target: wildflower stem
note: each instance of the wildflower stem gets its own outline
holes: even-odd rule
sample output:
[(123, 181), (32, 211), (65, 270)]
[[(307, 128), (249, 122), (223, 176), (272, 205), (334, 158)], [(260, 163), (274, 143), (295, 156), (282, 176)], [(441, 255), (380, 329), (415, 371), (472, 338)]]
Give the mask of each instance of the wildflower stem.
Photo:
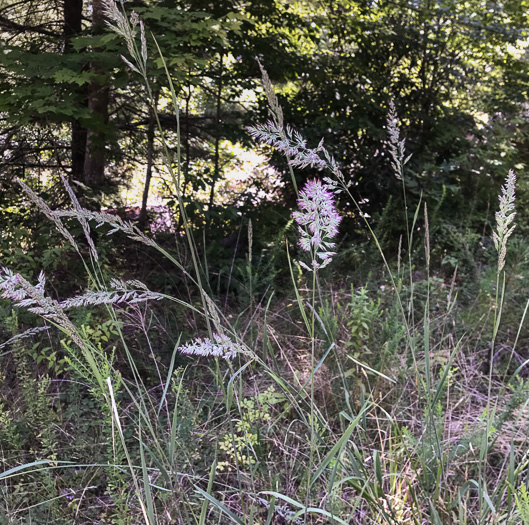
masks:
[[(316, 290), (317, 270), (315, 269), (312, 274), (311, 325), (310, 335), (311, 339), (311, 361), (310, 384), (310, 439), (309, 462), (309, 466), (307, 474), (307, 491), (305, 509), (309, 508), (309, 499), (311, 483), (312, 471), (314, 463), (315, 435), (315, 410), (314, 387), (315, 359), (315, 310)], [(307, 519), (307, 510), (305, 510), (305, 523)]]

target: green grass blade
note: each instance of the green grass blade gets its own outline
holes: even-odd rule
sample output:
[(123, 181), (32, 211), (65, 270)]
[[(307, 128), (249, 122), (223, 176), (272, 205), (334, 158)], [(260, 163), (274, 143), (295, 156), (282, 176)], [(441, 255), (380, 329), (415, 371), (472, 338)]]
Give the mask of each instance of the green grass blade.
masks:
[(366, 405), (359, 413), (340, 438), (332, 448), (322, 462), (313, 476), (309, 486), (312, 486), (335, 457), (337, 457), (345, 447), (352, 433), (358, 425), (358, 424), (369, 405)]
[(272, 524), (272, 520), (274, 516), (275, 507), (276, 497), (272, 497), (272, 498), (269, 504), (269, 509), (267, 517), (266, 525), (270, 525)]
[(306, 314), (301, 297), (300, 296), (298, 288), (296, 284), (296, 280), (293, 272), (292, 261), (289, 252), (287, 243), (287, 256), (291, 277), (299, 309), (307, 329), (309, 334), (313, 335), (312, 332), (312, 326)]
[[(216, 459), (211, 466), (207, 489), (207, 494), (211, 495), (211, 493), (215, 476), (217, 464)], [(199, 520), (199, 525), (205, 525), (205, 522), (208, 504), (208, 500), (205, 498), (202, 504), (201, 512)]]
[(212, 504), (219, 509), (219, 511), (225, 515), (229, 518), (235, 523), (239, 525), (245, 525), (243, 521), (231, 511), (223, 504), (214, 497), (199, 487), (195, 485), (194, 487), (196, 491)]
[(154, 511), (153, 498), (147, 468), (143, 446), (142, 436), (142, 432), (141, 421), (138, 426), (139, 437), (139, 441), (140, 457), (143, 479), (143, 483), (144, 487), (147, 510), (147, 515), (149, 519), (151, 524), (154, 525), (156, 522)]
[(175, 345), (171, 359), (166, 382), (160, 402), (157, 413), (157, 417), (159, 417), (169, 388), (174, 367), (175, 360), (177, 353), (178, 348), (180, 344), (181, 337), (180, 335), (177, 342)]
[(348, 358), (361, 367), (372, 372), (377, 375), (393, 383), (397, 382), (393, 379), (380, 372), (357, 360), (348, 354), (347, 357)]

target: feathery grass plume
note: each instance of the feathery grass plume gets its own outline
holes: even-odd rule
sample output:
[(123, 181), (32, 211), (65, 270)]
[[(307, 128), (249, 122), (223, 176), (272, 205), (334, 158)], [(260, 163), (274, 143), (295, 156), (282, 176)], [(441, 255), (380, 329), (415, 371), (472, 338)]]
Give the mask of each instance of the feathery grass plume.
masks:
[(309, 149), (306, 145), (306, 140), (302, 137), (300, 133), (294, 130), (288, 125), (284, 128), (276, 123), (269, 120), (266, 124), (253, 126), (247, 128), (251, 136), (260, 141), (275, 147), (280, 151), (290, 158), (291, 165), (303, 168), (307, 166), (316, 167), (322, 169), (327, 166), (327, 162), (320, 158), (319, 154), (323, 149), (323, 138), (316, 149)]
[(66, 180), (62, 178), (63, 182), (73, 204), (76, 210), (51, 210), (44, 200), (37, 195), (32, 189), (19, 179), (16, 179), (24, 191), (28, 196), (37, 206), (55, 225), (57, 229), (68, 241), (78, 253), (80, 253), (78, 245), (71, 234), (60, 219), (63, 218), (75, 218), (80, 222), (90, 247), (90, 251), (97, 261), (97, 252), (90, 235), (89, 220), (95, 220), (97, 228), (105, 224), (109, 224), (112, 228), (106, 235), (110, 235), (118, 231), (122, 231), (128, 237), (132, 240), (138, 241), (149, 246), (155, 246), (154, 241), (148, 237), (138, 228), (131, 222), (123, 221), (120, 217), (111, 215), (103, 212), (96, 212), (85, 209), (81, 207), (72, 189)]
[(257, 59), (258, 64), (261, 71), (263, 85), (265, 93), (267, 97), (268, 102), (276, 124), (279, 128), (283, 128), (283, 114), (282, 109), (280, 105), (267, 72), (264, 68), (259, 60)]
[(3, 267), (0, 271), (0, 284), (1, 298), (10, 299), (17, 307), (24, 308), (31, 312), (57, 324), (79, 347), (83, 348), (83, 343), (78, 335), (75, 327), (62, 310), (59, 303), (55, 300), (45, 296), (45, 277), (42, 270), (39, 275), (37, 284), (33, 285), (19, 274), (15, 274), (10, 270)]
[[(140, 63), (146, 70), (147, 60), (147, 49), (144, 26), (137, 13), (132, 11), (129, 21), (119, 9), (116, 2), (112, 0), (104, 0), (104, 12), (107, 26), (113, 31), (124, 38), (130, 55), (136, 58), (142, 57)], [(136, 33), (136, 28), (140, 26), (141, 54), (138, 55), (135, 43)], [(125, 57), (121, 55), (122, 59), (129, 68), (139, 74), (143, 73)]]
[(502, 194), (499, 195), (500, 209), (495, 214), (497, 226), (495, 232), (493, 232), (493, 239), (495, 247), (498, 252), (498, 272), (501, 272), (505, 264), (506, 249), (507, 241), (515, 229), (516, 225), (511, 225), (516, 215), (515, 206), (515, 198), (516, 176), (512, 170), (510, 170), (504, 186), (502, 186)]
[(49, 330), (50, 327), (47, 325), (43, 325), (45, 326), (31, 328), (19, 334), (18, 334), (4, 342), (0, 344), (0, 349), (1, 349), (14, 343), (19, 340), (31, 337), (45, 331)]
[[(103, 10), (107, 25), (115, 32), (121, 36), (126, 39), (127, 35), (131, 34), (131, 29), (125, 17), (122, 13), (117, 6), (117, 3), (113, 0), (104, 0), (103, 5), (104, 6)], [(134, 32), (132, 34), (134, 37)]]
[(111, 225), (111, 230), (107, 232), (107, 236), (119, 231), (123, 232), (128, 238), (142, 243), (148, 246), (156, 246), (156, 243), (146, 235), (130, 221), (124, 221), (118, 216), (111, 215), (103, 212), (97, 212), (84, 209), (78, 210), (56, 210), (51, 212), (53, 216), (58, 218), (63, 217), (91, 220), (96, 221), (96, 229), (106, 224)]
[(392, 158), (391, 165), (395, 172), (397, 179), (402, 180), (403, 176), (403, 169), (411, 157), (411, 155), (405, 158), (405, 140), (400, 138), (399, 122), (394, 103), (391, 101), (389, 106), (389, 110), (387, 122), (387, 127), (389, 138), (388, 142), (391, 158)]
[[(292, 215), (297, 224), (300, 235), (299, 245), (303, 250), (312, 253), (312, 269), (300, 261), (301, 266), (310, 271), (328, 266), (336, 252), (330, 251), (336, 244), (328, 241), (337, 235), (339, 225), (342, 219), (336, 210), (332, 188), (319, 180), (310, 180), (299, 193), (298, 206), (303, 211), (295, 211)], [(318, 263), (318, 257), (322, 262)]]
[(52, 221), (57, 229), (68, 241), (75, 250), (79, 253), (79, 248), (73, 237), (64, 225), (57, 214), (49, 208), (45, 201), (41, 198), (28, 186), (21, 180), (17, 178), (16, 181), (31, 200), (35, 203), (42, 213)]
[(232, 341), (229, 337), (224, 334), (213, 334), (213, 340), (206, 338), (196, 338), (193, 342), (184, 344), (178, 348), (179, 352), (186, 355), (193, 355), (209, 357), (219, 357), (228, 360), (233, 359), (236, 355), (245, 353), (244, 348), (238, 343)]
[[(351, 183), (346, 183), (344, 177), (335, 160), (323, 145), (324, 141), (322, 138), (317, 148), (307, 148), (307, 142), (298, 131), (294, 130), (288, 125), (285, 128), (269, 120), (266, 124), (258, 124), (255, 126), (248, 126), (247, 129), (251, 136), (259, 141), (275, 147), (287, 157), (291, 166), (296, 167), (304, 168), (308, 166), (320, 169), (328, 169), (342, 185), (350, 185)], [(336, 183), (327, 177), (323, 179), (331, 186), (336, 187)], [(319, 155), (322, 154), (324, 158)]]
[(96, 306), (104, 304), (113, 304), (124, 303), (130, 305), (151, 300), (160, 300), (165, 297), (158, 293), (148, 290), (144, 284), (136, 280), (128, 281), (124, 281), (113, 279), (110, 282), (111, 290), (89, 291), (82, 295), (67, 299), (59, 303), (60, 308), (66, 310), (66, 309), (77, 308), (85, 306)]
[[(290, 166), (303, 168), (307, 166), (329, 169), (343, 187), (349, 186), (351, 182), (347, 183), (335, 160), (323, 145), (323, 138), (316, 149), (307, 148), (305, 139), (296, 131), (289, 126), (284, 127), (282, 110), (275, 93), (268, 74), (259, 61), (264, 89), (273, 117), (273, 121), (269, 121), (265, 124), (258, 124), (254, 126), (248, 126), (247, 129), (251, 136), (260, 141), (275, 147), (281, 151), (288, 159)], [(325, 179), (331, 185), (336, 184), (329, 179)], [(319, 155), (322, 154), (324, 158)]]

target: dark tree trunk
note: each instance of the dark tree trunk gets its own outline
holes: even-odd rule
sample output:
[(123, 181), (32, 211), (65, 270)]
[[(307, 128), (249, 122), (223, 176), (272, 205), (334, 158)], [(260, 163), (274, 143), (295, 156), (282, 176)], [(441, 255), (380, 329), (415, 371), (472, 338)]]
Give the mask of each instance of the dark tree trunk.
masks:
[[(87, 137), (87, 132), (76, 119), (71, 121), (71, 166), (72, 178), (76, 180), (84, 180), (83, 176)], [(83, 0), (65, 0), (63, 13), (64, 19), (64, 53), (71, 52), (71, 40), (82, 31), (82, 22)], [(86, 95), (84, 89), (79, 88), (78, 93), (82, 96), (82, 100), (81, 104), (86, 104)]]
[[(151, 181), (154, 155), (155, 122), (154, 112), (153, 108), (149, 108), (149, 122), (147, 132), (147, 163), (146, 176), (142, 200), (141, 210), (140, 211), (138, 224), (141, 229), (145, 227), (147, 216), (147, 204)], [(153, 103), (156, 107), (158, 98), (158, 94), (156, 92)]]
[[(92, 129), (87, 132), (86, 152), (84, 161), (83, 182), (92, 189), (98, 189), (105, 183), (105, 155), (106, 135), (103, 129)], [(103, 84), (95, 80), (88, 85), (88, 108), (101, 126), (105, 126), (108, 121), (109, 89), (108, 84)], [(92, 5), (92, 30), (93, 34), (97, 34), (104, 30), (104, 2), (101, 0), (93, 0)], [(101, 67), (96, 64), (91, 64), (91, 71), (98, 75), (104, 76), (105, 72)]]
[(210, 209), (214, 206), (215, 185), (220, 178), (220, 148), (221, 126), (221, 120), (223, 79), (222, 75), (223, 73), (223, 63), (224, 53), (222, 50), (220, 57), (219, 73), (217, 90), (216, 109), (216, 128), (214, 160), (214, 171), (212, 183), (210, 191), (209, 206)]

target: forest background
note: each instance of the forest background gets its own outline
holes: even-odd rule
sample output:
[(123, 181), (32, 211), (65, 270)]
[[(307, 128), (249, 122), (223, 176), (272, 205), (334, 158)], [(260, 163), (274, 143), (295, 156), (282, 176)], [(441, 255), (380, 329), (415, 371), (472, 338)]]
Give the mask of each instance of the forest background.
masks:
[[(217, 512), (221, 519), (259, 523), (259, 489), (304, 502), (304, 523), (322, 518), (310, 508), (372, 522), (403, 523), (420, 515), (452, 524), (463, 508), (438, 495), (443, 482), (453, 501), (467, 496), (485, 520), (509, 507), (514, 521), (523, 517), (522, 493), (506, 502), (509, 477), (492, 505), (484, 504), (487, 484), (479, 467), (479, 494), (456, 483), (445, 479), (446, 451), (420, 456), (410, 488), (418, 478), (425, 500), (395, 504), (393, 478), (366, 469), (365, 479), (379, 483), (394, 505), (369, 501), (353, 482), (351, 491), (364, 502), (345, 512), (352, 497), (343, 489), (340, 506), (309, 503), (322, 476), (315, 458), (327, 454), (316, 438), (330, 432), (329, 444), (342, 443), (337, 398), (349, 392), (363, 400), (350, 411), (352, 420), (366, 408), (369, 400), (395, 399), (379, 383), (401, 367), (400, 385), (417, 389), (412, 423), (395, 433), (413, 457), (421, 454), (403, 436), (451, 442), (436, 425), (448, 413), (420, 392), (446, 388), (449, 377), (479, 372), (474, 381), (488, 380), (488, 403), (493, 392), (520, 407), (528, 400), (524, 373), (516, 367), (529, 358), (522, 328), (529, 270), (527, 164), (529, 157), (529, 1), (369, 0), (126, 1), (122, 6), (134, 29), (128, 36), (110, 28), (108, 0), (0, 0), (0, 260), (5, 278), (8, 267), (32, 283), (44, 272), (50, 297), (59, 302), (100, 288), (110, 278), (134, 281), (176, 300), (176, 306), (143, 310), (132, 300), (110, 316), (95, 303), (81, 302), (70, 322), (108, 358), (107, 366), (125, 383), (141, 375), (148, 395), (179, 407), (181, 419), (169, 442), (190, 440), (184, 467), (193, 471), (205, 495), (167, 472), (167, 486), (179, 485), (178, 499), (152, 495), (149, 482), (116, 470), (109, 475), (101, 465), (127, 463), (162, 470), (154, 452), (146, 461), (142, 446), (129, 456), (138, 422), (151, 411), (136, 404), (141, 417), (129, 415), (130, 432), (116, 453), (114, 427), (117, 408), (132, 405), (136, 395), (125, 387), (116, 406), (104, 395), (89, 394), (87, 372), (72, 356), (72, 340), (59, 333), (31, 332), (31, 344), (15, 338), (37, 322), (34, 314), (14, 307), (5, 284), (0, 304), (1, 354), (0, 449), (4, 472), (41, 459), (58, 467), (62, 459), (99, 466), (89, 474), (80, 468), (8, 475), (0, 491), (8, 520), (30, 516), (33, 522), (125, 523), (127, 514), (144, 517), (149, 523), (197, 523)], [(279, 474), (270, 487), (254, 468), (272, 460), (272, 447), (263, 434), (256, 442), (249, 429), (285, 417), (284, 403), (299, 406), (284, 383), (276, 382), (277, 393), (254, 366), (247, 369), (254, 392), (241, 385), (239, 411), (240, 426), (216, 431), (220, 444), (194, 433), (214, 421), (230, 421), (231, 404), (215, 404), (218, 391), (229, 400), (234, 378), (244, 375), (216, 364), (185, 372), (188, 360), (172, 350), (212, 330), (196, 310), (215, 320), (211, 300), (249, 348), (262, 345), (265, 357), (305, 393), (308, 463), (299, 460), (290, 484)], [(292, 171), (292, 161), (267, 144), (257, 144), (247, 127), (268, 125), (276, 116), (268, 75), (281, 107), (287, 136), (303, 135), (303, 148), (325, 148), (340, 168), (346, 190), (336, 196), (341, 222), (333, 264), (318, 273), (319, 299), (312, 302), (311, 353), (299, 329), (307, 321), (305, 307), (295, 315), (291, 307), (311, 297), (310, 281), (292, 261), (301, 257), (295, 220), (298, 192), (309, 180), (323, 178), (321, 165), (306, 163)], [(64, 219), (78, 248), (67, 243), (51, 212), (71, 208), (71, 187), (87, 213), (102, 211), (132, 223), (171, 257), (161, 259), (148, 243), (132, 244), (125, 227), (109, 237), (109, 223), (87, 235), (84, 220)], [(516, 172), (516, 230), (505, 268), (503, 292), (496, 280), (494, 227), (499, 193), (509, 170)], [(425, 312), (435, 317), (446, 307), (434, 366), (427, 347), (417, 352), (427, 374), (410, 386), (418, 370), (414, 342), (426, 330)], [(493, 426), (483, 392), (472, 420), (486, 421), (483, 458), (492, 452)], [(237, 485), (235, 500), (226, 487), (215, 489), (207, 462), (224, 463), (223, 483)], [(316, 384), (315, 362), (329, 384), (336, 371), (344, 381), (338, 394)], [(266, 317), (274, 310), (279, 358), (270, 356)], [(356, 365), (342, 371), (338, 354), (326, 363), (329, 345), (342, 346)], [(508, 359), (496, 348), (498, 293), (505, 304), (502, 346)], [(469, 334), (464, 363), (452, 362), (456, 335)], [(95, 262), (91, 241), (97, 246), (98, 282), (86, 261)], [(316, 404), (325, 405), (326, 423), (315, 419)], [(498, 479), (500, 467), (492, 460), (488, 479)], [(48, 213), (34, 206), (36, 194), (48, 204)], [(453, 337), (448, 354), (443, 342), (448, 325)], [(514, 416), (514, 404), (506, 407), (501, 425)], [(525, 459), (522, 443), (508, 453)], [(300, 343), (283, 352), (289, 337)], [(516, 369), (516, 387), (505, 378)], [(311, 471), (319, 475), (302, 491)], [(365, 419), (362, 433), (376, 432)], [(177, 377), (171, 388), (161, 377)], [(276, 516), (270, 502), (264, 516)], [(400, 322), (396, 304), (405, 304)], [(196, 394), (206, 383), (208, 394)], [(67, 511), (56, 501), (68, 500)]]

